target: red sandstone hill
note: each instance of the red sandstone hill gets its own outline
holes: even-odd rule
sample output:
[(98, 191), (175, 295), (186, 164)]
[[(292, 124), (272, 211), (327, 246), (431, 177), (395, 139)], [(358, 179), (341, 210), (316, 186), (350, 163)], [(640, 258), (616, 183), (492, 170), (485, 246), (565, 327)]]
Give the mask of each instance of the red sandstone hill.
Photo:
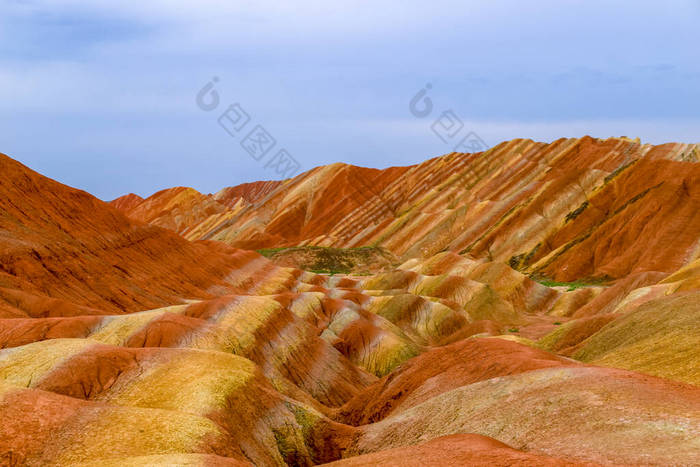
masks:
[(140, 204), (143, 200), (143, 198), (133, 193), (129, 193), (118, 198), (110, 202), (113, 206), (122, 211), (128, 211)]
[[(294, 465), (626, 465), (700, 465), (700, 265), (697, 229), (698, 178), (692, 145), (643, 146), (625, 139), (600, 141), (586, 138), (545, 144), (522, 141), (506, 143), (482, 155), (452, 154), (411, 167), (377, 170), (334, 164), (283, 182), (262, 182), (207, 195), (182, 187), (162, 191), (142, 201), (132, 195), (109, 204), (44, 177), (5, 156), (0, 156), (0, 465)], [(275, 265), (257, 253), (201, 238), (214, 238), (238, 245), (314, 243), (348, 245), (378, 243), (404, 257), (402, 264), (372, 275), (321, 274)], [(615, 282), (538, 283), (527, 274), (568, 279), (609, 275)], [(475, 169), (477, 178), (464, 186), (452, 178)], [(374, 196), (357, 194), (362, 185)]]
[(216, 200), (228, 206), (233, 206), (241, 200), (253, 204), (264, 198), (268, 194), (277, 188), (283, 182), (277, 181), (260, 181), (254, 182), (246, 183), (232, 187), (228, 187), (221, 190), (213, 196)]
[[(203, 215), (211, 201), (193, 190), (185, 202), (180, 192), (169, 193), (166, 207), (155, 201), (164, 196), (161, 191), (137, 205), (120, 208), (132, 218), (171, 227), (189, 239), (216, 239), (244, 249), (307, 245), (343, 247), (380, 246), (403, 258), (426, 257), (444, 250), (467, 254), (473, 258), (508, 262), (518, 270), (559, 281), (586, 279), (616, 279), (647, 271), (670, 273), (698, 256), (700, 249), (700, 145), (674, 144), (654, 146), (623, 138), (597, 139), (587, 137), (579, 139), (562, 139), (549, 144), (523, 140), (506, 141), (481, 154), (450, 154), (413, 166), (377, 170), (337, 164), (316, 168), (275, 186), (266, 181), (254, 202)], [(252, 189), (248, 184), (222, 190), (231, 193)], [(184, 208), (171, 209), (174, 203)]]
[(204, 298), (212, 296), (211, 290), (217, 287), (233, 289), (226, 278), (231, 272), (251, 260), (251, 253), (241, 252), (218, 243), (188, 242), (171, 231), (128, 219), (119, 211), (85, 192), (68, 187), (40, 175), (0, 153), (0, 233), (0, 315), (29, 315), (80, 314), (135, 311), (176, 303), (185, 298)]

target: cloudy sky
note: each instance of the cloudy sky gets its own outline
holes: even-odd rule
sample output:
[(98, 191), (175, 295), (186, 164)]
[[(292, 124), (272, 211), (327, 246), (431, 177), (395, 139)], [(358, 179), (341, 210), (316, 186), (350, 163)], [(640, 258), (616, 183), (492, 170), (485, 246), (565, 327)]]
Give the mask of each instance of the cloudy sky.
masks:
[[(549, 141), (564, 136), (637, 136), (646, 142), (700, 142), (700, 0), (656, 1), (409, 1), (164, 1), (0, 0), (0, 150), (44, 174), (107, 200), (131, 191), (145, 196), (166, 187), (186, 184), (207, 193), (229, 185), (278, 176), (268, 162), (282, 148), (299, 163), (301, 170), (337, 161), (375, 167), (411, 164), (452, 150), (455, 140), (437, 137), (435, 128), (446, 130), (445, 111), (452, 117), (448, 133), (477, 134), (488, 146), (517, 136)], [(240, 143), (259, 124), (276, 143), (256, 161)], [(218, 105), (207, 111), (197, 105), (197, 93), (214, 78)], [(247, 125), (229, 134), (219, 124), (219, 117), (238, 103), (235, 123)], [(416, 100), (421, 110), (430, 102), (430, 114), (420, 117), (410, 111), (410, 102), (422, 89), (428, 92)], [(213, 93), (202, 94), (213, 107)]]

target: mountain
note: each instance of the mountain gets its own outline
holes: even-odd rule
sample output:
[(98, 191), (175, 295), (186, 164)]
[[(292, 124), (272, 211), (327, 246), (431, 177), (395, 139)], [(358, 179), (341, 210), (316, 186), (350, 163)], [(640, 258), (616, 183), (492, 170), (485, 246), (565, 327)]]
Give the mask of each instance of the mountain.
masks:
[(235, 291), (232, 278), (238, 269), (256, 259), (256, 254), (237, 250), (219, 243), (186, 241), (172, 231), (129, 219), (119, 211), (85, 192), (68, 187), (40, 175), (0, 153), (0, 172), (3, 176), (0, 189), (0, 317), (98, 314), (136, 311), (172, 304), (185, 299), (212, 298), (217, 289)]
[[(597, 139), (586, 137), (579, 139), (562, 139), (549, 144), (523, 140), (508, 141), (479, 154), (451, 153), (414, 166), (376, 170), (340, 164), (319, 167), (268, 188), (264, 195), (228, 208), (210, 208), (212, 198), (192, 192), (184, 202), (180, 191), (167, 193), (168, 202), (158, 200), (167, 195), (160, 191), (137, 205), (121, 209), (132, 218), (172, 228), (190, 239), (218, 240), (236, 247), (253, 249), (310, 245), (341, 247), (380, 246), (403, 258), (428, 257), (441, 251), (452, 251), (478, 259), (506, 262), (522, 272), (555, 281), (612, 280), (649, 271), (672, 273), (700, 253), (700, 151), (700, 145), (670, 144), (655, 146), (624, 138)], [(249, 185), (221, 190), (226, 192), (245, 191)]]
[[(522, 139), (502, 144), (483, 154), (450, 154), (415, 166), (376, 170), (337, 164), (317, 168), (288, 181), (252, 183), (208, 195), (186, 187), (169, 188), (145, 199), (131, 194), (108, 203), (42, 176), (6, 156), (0, 162), (0, 465), (298, 465), (700, 465), (700, 268), (697, 146), (676, 144), (653, 147), (629, 139), (582, 139), (543, 144)], [(381, 254), (381, 268), (334, 270), (349, 258), (370, 262)], [(286, 265), (277, 264), (244, 246), (259, 248), (274, 261), (282, 255)], [(300, 269), (324, 259), (324, 273)], [(456, 180), (474, 171), (470, 182)]]

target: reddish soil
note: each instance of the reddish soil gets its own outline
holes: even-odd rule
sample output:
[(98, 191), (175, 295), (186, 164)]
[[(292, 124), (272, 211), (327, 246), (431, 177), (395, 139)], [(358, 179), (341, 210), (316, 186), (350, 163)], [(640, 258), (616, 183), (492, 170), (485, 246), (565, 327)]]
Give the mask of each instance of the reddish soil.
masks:
[[(145, 199), (130, 194), (107, 203), (51, 180), (0, 154), (0, 465), (419, 465), (700, 465), (700, 265), (700, 172), (693, 158), (699, 147), (685, 144), (652, 146), (622, 138), (599, 140), (587, 137), (544, 144), (526, 140), (507, 141), (483, 154), (450, 154), (413, 166), (376, 170), (337, 164), (319, 167), (290, 180), (244, 184), (209, 195), (185, 187), (167, 188)], [(355, 274), (322, 274), (301, 270), (295, 261), (275, 264), (254, 251), (239, 249), (299, 245), (346, 247), (377, 245), (395, 254), (390, 263)]]

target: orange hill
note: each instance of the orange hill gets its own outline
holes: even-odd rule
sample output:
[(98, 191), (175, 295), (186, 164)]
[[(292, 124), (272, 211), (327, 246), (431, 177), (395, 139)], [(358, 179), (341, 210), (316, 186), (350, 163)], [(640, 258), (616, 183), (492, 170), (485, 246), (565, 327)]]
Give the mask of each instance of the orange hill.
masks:
[[(178, 190), (158, 193), (135, 206), (123, 206), (123, 202), (113, 202), (132, 218), (172, 228), (190, 239), (220, 240), (236, 247), (255, 249), (286, 246), (315, 245), (341, 247), (382, 246), (405, 259), (430, 256), (445, 250), (509, 263), (518, 270), (559, 281), (587, 279), (617, 279), (643, 271), (672, 272), (700, 254), (700, 188), (700, 145), (674, 144), (654, 146), (623, 138), (597, 139), (586, 137), (579, 139), (562, 139), (549, 144), (523, 140), (508, 141), (479, 154), (448, 154), (417, 165), (379, 170), (336, 164), (316, 168), (275, 186), (265, 182), (256, 201), (211, 208), (211, 198), (189, 190), (187, 196)], [(251, 184), (221, 190), (225, 192), (246, 192)]]
[(259, 257), (253, 253), (240, 251), (219, 243), (189, 242), (170, 231), (129, 219), (116, 209), (86, 193), (63, 185), (40, 175), (0, 153), (0, 171), (2, 178), (0, 191), (0, 315), (25, 316), (135, 311), (176, 303), (186, 298), (210, 298), (216, 290), (235, 290), (228, 275)]
[[(0, 465), (294, 465), (644, 465), (700, 465), (700, 261), (698, 257), (698, 164), (691, 162), (697, 147), (680, 144), (650, 147), (626, 139), (596, 140), (588, 138), (545, 144), (521, 140), (505, 143), (481, 155), (452, 154), (411, 167), (379, 170), (332, 164), (283, 182), (261, 182), (207, 196), (185, 187), (164, 190), (144, 200), (129, 195), (110, 204), (44, 177), (0, 154)], [(275, 265), (257, 253), (233, 247), (304, 244), (343, 246), (380, 244), (402, 257), (402, 263), (374, 275), (321, 274)], [(465, 184), (455, 179), (473, 169), (477, 177)], [(537, 275), (562, 280), (579, 279), (568, 283), (545, 282)]]

